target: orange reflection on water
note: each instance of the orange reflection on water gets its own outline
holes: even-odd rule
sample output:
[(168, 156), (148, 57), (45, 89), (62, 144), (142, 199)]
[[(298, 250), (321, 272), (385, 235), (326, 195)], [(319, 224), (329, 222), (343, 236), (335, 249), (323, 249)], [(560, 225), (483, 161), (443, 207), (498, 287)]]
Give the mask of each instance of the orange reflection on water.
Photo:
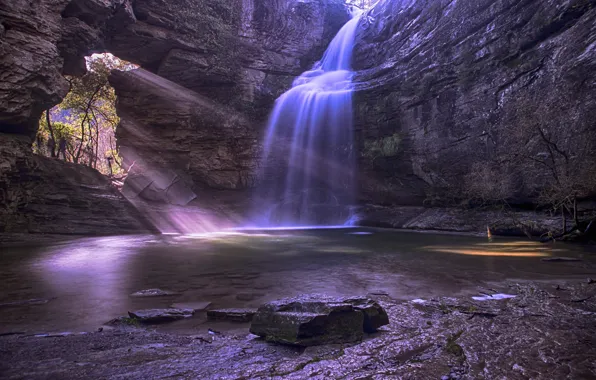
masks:
[(431, 246), (425, 247), (429, 251), (445, 253), (451, 253), (464, 255), (483, 256), (506, 257), (546, 257), (551, 256), (551, 252), (547, 252), (548, 247), (535, 242), (522, 242), (481, 243), (477, 244), (471, 247), (451, 246), (441, 246), (435, 247)]
[(444, 248), (439, 247), (433, 248), (428, 248), (429, 250), (437, 252), (446, 253), (452, 253), (465, 255), (486, 256), (492, 256), (515, 257), (544, 257), (551, 256), (547, 253), (542, 252), (522, 251), (509, 251), (511, 252), (503, 251), (475, 250), (471, 249)]

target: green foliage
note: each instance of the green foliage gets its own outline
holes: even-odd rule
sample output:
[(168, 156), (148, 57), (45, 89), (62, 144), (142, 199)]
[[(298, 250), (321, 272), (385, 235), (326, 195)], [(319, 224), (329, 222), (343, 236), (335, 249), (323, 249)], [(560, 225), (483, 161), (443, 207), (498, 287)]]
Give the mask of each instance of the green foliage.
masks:
[(119, 320), (122, 324), (126, 325), (133, 326), (137, 327), (140, 326), (140, 321), (139, 323), (138, 319), (131, 317), (123, 317)]
[(67, 143), (66, 148), (66, 159), (72, 162), (84, 164), (97, 169), (106, 174), (116, 174), (121, 171), (120, 162), (115, 144), (114, 133), (119, 121), (115, 108), (116, 96), (114, 89), (110, 85), (108, 79), (112, 70), (128, 70), (135, 67), (108, 54), (98, 54), (87, 59), (87, 74), (81, 77), (66, 77), (70, 83), (70, 90), (62, 103), (50, 110), (50, 126), (45, 113), (40, 121), (40, 127), (38, 135), (37, 153), (51, 155), (50, 148), (39, 144), (53, 138), (56, 146), (55, 153), (57, 153), (60, 139), (65, 139)]
[(390, 157), (398, 155), (401, 139), (398, 133), (394, 133), (393, 135), (383, 138), (375, 140), (370, 141), (366, 141), (364, 145), (364, 156), (369, 158), (374, 161), (378, 157)]
[(463, 333), (463, 329), (455, 334), (447, 338), (447, 340), (445, 348), (446, 351), (451, 354), (459, 357), (463, 357), (464, 356), (464, 352), (461, 346), (456, 343), (456, 342)]
[(452, 311), (450, 307), (443, 302), (441, 302), (441, 304), (439, 306), (440, 311), (444, 314), (450, 314)]

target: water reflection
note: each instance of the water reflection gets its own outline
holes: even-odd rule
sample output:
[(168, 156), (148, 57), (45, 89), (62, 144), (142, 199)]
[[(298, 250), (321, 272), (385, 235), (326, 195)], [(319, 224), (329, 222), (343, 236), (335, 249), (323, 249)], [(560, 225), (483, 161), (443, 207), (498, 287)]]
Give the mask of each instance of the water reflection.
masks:
[[(110, 319), (135, 309), (158, 307), (168, 307), (171, 303), (207, 301), (214, 307), (255, 307), (268, 300), (304, 293), (323, 293), (331, 295), (354, 295), (384, 292), (394, 298), (407, 300), (437, 296), (478, 295), (478, 286), (492, 286), (508, 279), (553, 279), (594, 274), (594, 256), (589, 248), (562, 245), (552, 246), (524, 241), (498, 240), (488, 244), (482, 239), (468, 237), (405, 233), (383, 230), (353, 229), (327, 229), (329, 230), (229, 231), (221, 233), (80, 239), (47, 247), (5, 248), (0, 258), (3, 280), (0, 284), (0, 303), (31, 299), (53, 299), (45, 304), (4, 308), (0, 307), (0, 333), (15, 330), (38, 332), (70, 330), (90, 331)], [(178, 296), (140, 299), (128, 296), (138, 290), (156, 288), (176, 292)], [(542, 263), (539, 258), (560, 253), (568, 257), (583, 257), (579, 263)], [(375, 233), (365, 237), (352, 232)]]
[(479, 243), (472, 245), (460, 246), (428, 246), (424, 249), (435, 252), (458, 254), (462, 255), (481, 256), (508, 257), (551, 257), (553, 253), (563, 251), (562, 249), (554, 249), (548, 245), (537, 242), (519, 241), (514, 242), (501, 242)]

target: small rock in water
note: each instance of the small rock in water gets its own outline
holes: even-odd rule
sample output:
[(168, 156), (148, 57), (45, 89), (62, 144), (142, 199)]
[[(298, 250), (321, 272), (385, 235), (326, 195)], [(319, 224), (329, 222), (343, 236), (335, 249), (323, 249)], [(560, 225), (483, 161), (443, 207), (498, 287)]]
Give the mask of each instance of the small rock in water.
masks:
[(375, 296), (389, 296), (389, 293), (383, 290), (372, 290), (372, 291), (368, 293), (368, 295)]
[(307, 296), (302, 296), (270, 302), (261, 306), (253, 319), (250, 329), (251, 333), (262, 337), (271, 342), (303, 346), (309, 346), (325, 344), (354, 342), (362, 339), (364, 332), (374, 332), (381, 326), (389, 323), (388, 317), (384, 309), (373, 300), (360, 297), (349, 298), (345, 297), (340, 298)]
[(213, 320), (225, 320), (235, 322), (250, 322), (257, 311), (254, 309), (218, 309), (216, 310), (211, 310), (207, 311), (207, 315), (208, 319)]
[(60, 333), (51, 333), (37, 334), (33, 336), (38, 337), (64, 337), (76, 335), (85, 335), (88, 333), (86, 332), (77, 332), (79, 333), (71, 332), (62, 332)]
[(142, 323), (157, 323), (168, 322), (182, 319), (190, 317), (194, 314), (194, 310), (190, 309), (146, 309), (132, 312), (128, 312), (129, 316), (133, 318)]
[(471, 298), (477, 301), (497, 300), (508, 299), (517, 297), (515, 295), (511, 295), (498, 293), (496, 294), (490, 295), (486, 295), (474, 297)]
[(149, 289), (138, 291), (134, 293), (131, 294), (131, 297), (152, 297), (169, 296), (178, 295), (179, 293), (159, 289), (155, 288), (156, 289)]
[(547, 258), (542, 258), (541, 261), (548, 262), (577, 262), (582, 260), (578, 258), (566, 257), (545, 257)]
[(0, 307), (22, 306), (25, 305), (42, 305), (47, 303), (51, 300), (49, 299), (28, 299), (30, 300), (25, 300), (9, 302), (5, 303), (0, 303)]
[(171, 308), (182, 309), (191, 309), (195, 311), (195, 312), (204, 310), (211, 305), (211, 302), (205, 302), (207, 301), (203, 302), (187, 302), (175, 303), (171, 305)]

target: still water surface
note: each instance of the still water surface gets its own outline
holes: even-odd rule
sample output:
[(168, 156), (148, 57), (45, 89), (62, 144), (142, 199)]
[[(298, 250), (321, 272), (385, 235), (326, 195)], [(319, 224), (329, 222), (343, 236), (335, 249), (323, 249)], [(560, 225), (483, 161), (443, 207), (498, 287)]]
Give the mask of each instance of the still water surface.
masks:
[[(0, 258), (0, 333), (25, 332), (92, 331), (111, 319), (136, 309), (168, 307), (171, 303), (205, 301), (211, 302), (211, 308), (228, 307), (255, 307), (269, 300), (304, 293), (321, 293), (336, 295), (386, 294), (396, 299), (408, 300), (441, 296), (473, 296), (487, 288), (506, 292), (505, 281), (546, 281), (553, 284), (566, 279), (584, 279), (596, 274), (596, 253), (595, 248), (560, 244), (546, 245), (525, 240), (498, 239), (492, 242), (474, 237), (400, 232), (389, 230), (355, 228), (343, 229), (238, 232), (189, 236), (177, 235), (86, 238), (39, 246), (3, 246)], [(134, 298), (131, 293), (152, 287), (180, 293), (174, 296), (154, 298)], [(193, 329), (205, 323), (204, 315), (199, 315), (178, 325)], [(50, 299), (48, 303), (36, 305), (8, 305), (28, 299)], [(575, 258), (581, 261), (547, 262), (542, 259), (553, 256)]]

